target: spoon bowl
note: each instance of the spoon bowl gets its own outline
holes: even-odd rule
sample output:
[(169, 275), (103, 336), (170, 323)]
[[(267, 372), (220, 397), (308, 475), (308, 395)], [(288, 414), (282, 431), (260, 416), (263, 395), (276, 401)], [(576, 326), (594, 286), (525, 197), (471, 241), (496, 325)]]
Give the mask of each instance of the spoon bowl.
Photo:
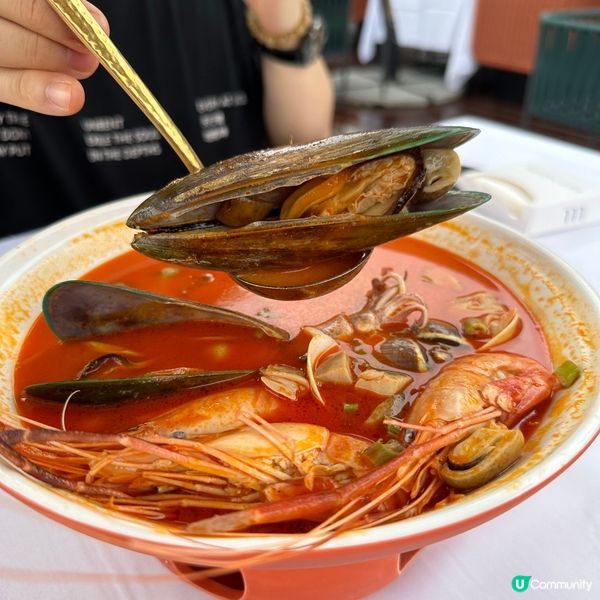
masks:
[(238, 284), (255, 294), (272, 299), (289, 301), (298, 300), (303, 300), (324, 295), (333, 291), (344, 285), (354, 278), (363, 269), (373, 251), (369, 250), (363, 252), (355, 253), (308, 266), (302, 269), (287, 271), (264, 271), (231, 276)]

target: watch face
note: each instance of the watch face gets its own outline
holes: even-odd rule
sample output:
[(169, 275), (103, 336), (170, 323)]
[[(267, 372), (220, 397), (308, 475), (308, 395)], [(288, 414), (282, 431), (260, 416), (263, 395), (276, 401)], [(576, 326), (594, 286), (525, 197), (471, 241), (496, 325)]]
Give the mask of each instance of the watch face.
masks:
[(311, 26), (302, 40), (298, 49), (301, 54), (301, 58), (300, 62), (304, 64), (311, 62), (320, 55), (325, 42), (326, 34), (324, 21), (322, 19), (319, 15), (315, 15), (313, 22)]
[(312, 24), (300, 41), (297, 48), (290, 50), (280, 50), (267, 47), (259, 43), (259, 47), (263, 53), (288, 63), (303, 65), (311, 63), (320, 55), (326, 39), (326, 29), (324, 21), (319, 15), (315, 15)]

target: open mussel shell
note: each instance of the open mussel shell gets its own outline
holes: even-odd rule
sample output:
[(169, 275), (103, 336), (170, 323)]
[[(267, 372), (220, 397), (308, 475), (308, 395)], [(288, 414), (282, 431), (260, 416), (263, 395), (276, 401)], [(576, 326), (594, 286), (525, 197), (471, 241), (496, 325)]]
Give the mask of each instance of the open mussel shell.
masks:
[(58, 337), (64, 340), (90, 338), (102, 335), (152, 326), (195, 321), (218, 322), (254, 328), (271, 337), (283, 340), (289, 339), (289, 333), (282, 329), (238, 312), (190, 301), (170, 297), (122, 286), (79, 280), (60, 282), (49, 290), (43, 300), (43, 312), (48, 325)]
[(352, 165), (414, 148), (454, 148), (478, 134), (480, 130), (463, 127), (428, 126), (405, 129), (395, 129), (339, 135), (307, 144), (282, 147), (247, 153), (219, 162), (199, 171), (172, 182), (154, 194), (133, 211), (127, 222), (128, 227), (149, 231), (186, 227), (212, 220), (220, 204), (231, 199), (259, 195), (276, 189), (288, 187), (292, 189), (310, 179), (320, 176), (334, 174)]
[(244, 370), (203, 372), (195, 369), (180, 368), (125, 378), (69, 380), (34, 384), (26, 387), (25, 391), (31, 395), (48, 401), (65, 402), (68, 398), (70, 403), (90, 405), (105, 405), (147, 399), (189, 389), (204, 389), (228, 383), (238, 382), (252, 375), (256, 371)]
[(481, 205), (490, 199), (489, 195), (477, 192), (450, 192), (441, 199), (429, 204), (419, 204), (412, 210), (384, 216), (372, 216), (345, 214), (328, 217), (312, 217), (300, 219), (255, 222), (240, 228), (213, 227), (194, 230), (156, 232), (150, 235), (138, 234), (132, 244), (135, 249), (150, 257), (191, 267), (221, 270), (236, 274), (263, 269), (291, 269), (333, 258), (342, 254), (354, 254), (367, 251), (380, 244), (408, 235), (458, 216)]

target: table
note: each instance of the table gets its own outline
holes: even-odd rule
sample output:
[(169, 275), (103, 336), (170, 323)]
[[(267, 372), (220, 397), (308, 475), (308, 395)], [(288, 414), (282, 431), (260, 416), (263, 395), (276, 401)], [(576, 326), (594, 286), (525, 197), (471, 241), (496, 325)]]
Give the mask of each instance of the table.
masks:
[[(531, 575), (543, 582), (587, 582), (592, 584), (592, 592), (558, 590), (545, 592), (543, 598), (558, 599), (596, 597), (600, 588), (600, 442), (596, 441), (581, 458), (556, 480), (508, 512), (476, 528), (422, 550), (401, 576), (385, 588), (370, 596), (369, 600), (394, 600), (405, 598), (412, 600), (483, 598), (494, 600), (513, 597), (511, 582), (515, 575)], [(0, 490), (0, 600), (63, 600), (67, 599), (104, 600), (164, 600), (171, 597), (180, 600), (202, 600), (210, 597), (176, 578), (157, 560), (151, 557), (116, 547), (75, 532), (43, 517)], [(540, 237), (537, 241), (570, 264), (600, 293), (600, 224), (586, 228)], [(0, 241), (0, 254), (19, 242), (22, 236)]]

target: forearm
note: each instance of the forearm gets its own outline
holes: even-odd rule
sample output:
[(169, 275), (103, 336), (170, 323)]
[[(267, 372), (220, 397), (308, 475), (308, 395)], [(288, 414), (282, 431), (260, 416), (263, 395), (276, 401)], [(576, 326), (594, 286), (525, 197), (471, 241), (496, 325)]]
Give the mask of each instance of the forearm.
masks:
[(267, 130), (272, 143), (278, 145), (293, 143), (302, 143), (331, 136), (334, 108), (334, 92), (325, 61), (321, 58), (304, 67), (288, 64), (268, 56), (262, 56), (264, 94), (264, 113)]
[[(268, 133), (273, 144), (301, 143), (323, 138), (331, 135), (334, 107), (334, 95), (332, 83), (324, 60), (320, 58), (305, 65), (298, 65), (282, 61), (267, 54), (262, 54), (264, 101), (264, 117)], [(265, 46), (279, 50), (290, 50), (296, 47), (312, 20), (312, 9), (308, 0), (245, 0), (249, 10), (249, 24), (252, 34)]]

